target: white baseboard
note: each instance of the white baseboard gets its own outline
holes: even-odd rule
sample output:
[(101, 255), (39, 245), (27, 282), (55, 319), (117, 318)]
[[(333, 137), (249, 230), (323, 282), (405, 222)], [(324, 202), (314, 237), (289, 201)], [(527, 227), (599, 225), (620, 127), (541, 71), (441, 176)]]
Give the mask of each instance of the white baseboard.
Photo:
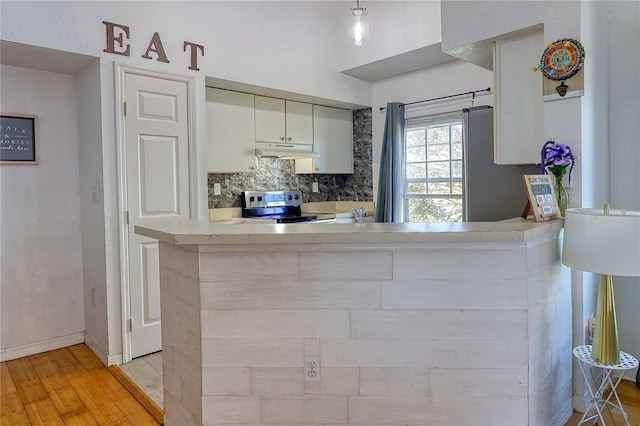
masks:
[(2, 362), (53, 350), (78, 344), (83, 343), (85, 338), (85, 333), (82, 332), (72, 334), (18, 346), (2, 349), (0, 352), (0, 360)]
[(109, 356), (107, 366), (116, 365), (121, 365), (123, 362), (123, 358), (122, 354), (117, 355)]
[(636, 381), (637, 370), (639, 369), (635, 368), (634, 369), (625, 371), (624, 377), (623, 378), (624, 380), (628, 380), (634, 382)]
[(113, 356), (109, 356), (106, 350), (94, 339), (89, 335), (85, 334), (85, 344), (95, 353), (105, 366), (118, 365), (122, 364), (122, 354), (117, 355)]
[(585, 400), (586, 394), (585, 396), (575, 395), (574, 395), (572, 399), (573, 403), (573, 410), (580, 413), (584, 413), (586, 409)]
[(574, 409), (573, 408), (573, 400), (568, 400), (567, 402), (558, 413), (557, 413), (549, 424), (551, 425), (564, 426), (573, 413)]

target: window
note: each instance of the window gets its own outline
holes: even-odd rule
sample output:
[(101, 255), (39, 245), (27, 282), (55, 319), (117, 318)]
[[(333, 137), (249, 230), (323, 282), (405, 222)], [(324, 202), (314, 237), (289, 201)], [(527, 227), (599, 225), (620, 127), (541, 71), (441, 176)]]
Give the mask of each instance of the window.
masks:
[(462, 222), (463, 212), (462, 200), (463, 170), (462, 125), (461, 113), (411, 118), (406, 119), (405, 132), (405, 179), (404, 202), (405, 222)]

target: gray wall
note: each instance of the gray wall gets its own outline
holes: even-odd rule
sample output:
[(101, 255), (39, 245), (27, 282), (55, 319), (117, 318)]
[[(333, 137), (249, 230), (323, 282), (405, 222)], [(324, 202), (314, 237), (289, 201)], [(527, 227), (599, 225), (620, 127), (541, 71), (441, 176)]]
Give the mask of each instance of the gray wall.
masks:
[[(256, 168), (254, 172), (244, 173), (208, 173), (208, 200), (209, 208), (240, 207), (240, 195), (243, 190), (273, 190), (298, 189), (303, 191), (303, 202), (336, 201), (373, 201), (372, 150), (372, 136), (371, 119), (372, 109), (355, 110), (353, 114), (354, 130), (354, 174), (295, 174), (295, 160), (287, 160), (264, 158), (256, 158)], [(221, 183), (221, 195), (213, 196), (213, 190), (214, 183)], [(312, 193), (312, 182), (318, 182), (319, 192)]]

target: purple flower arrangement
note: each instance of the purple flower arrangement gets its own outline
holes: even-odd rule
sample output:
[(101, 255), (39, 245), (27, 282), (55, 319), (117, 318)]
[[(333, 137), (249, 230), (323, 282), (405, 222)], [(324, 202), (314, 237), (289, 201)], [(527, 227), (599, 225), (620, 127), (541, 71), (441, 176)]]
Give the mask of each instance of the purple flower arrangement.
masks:
[(566, 174), (566, 170), (569, 165), (569, 186), (571, 182), (571, 175), (575, 162), (575, 158), (570, 147), (565, 144), (559, 144), (552, 140), (548, 140), (543, 146), (541, 153), (541, 162), (540, 167), (542, 174), (546, 174), (548, 169), (557, 179), (561, 179)]

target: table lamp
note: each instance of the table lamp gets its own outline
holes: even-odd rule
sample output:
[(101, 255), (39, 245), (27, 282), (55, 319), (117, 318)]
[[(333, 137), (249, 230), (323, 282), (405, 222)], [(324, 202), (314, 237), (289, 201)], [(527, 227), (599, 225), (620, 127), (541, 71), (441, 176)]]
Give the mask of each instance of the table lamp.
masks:
[(605, 364), (619, 364), (620, 357), (612, 276), (640, 276), (640, 211), (611, 210), (606, 203), (603, 210), (578, 208), (567, 209), (565, 216), (562, 263), (574, 269), (601, 274), (597, 304), (595, 326), (592, 349), (592, 359)]

